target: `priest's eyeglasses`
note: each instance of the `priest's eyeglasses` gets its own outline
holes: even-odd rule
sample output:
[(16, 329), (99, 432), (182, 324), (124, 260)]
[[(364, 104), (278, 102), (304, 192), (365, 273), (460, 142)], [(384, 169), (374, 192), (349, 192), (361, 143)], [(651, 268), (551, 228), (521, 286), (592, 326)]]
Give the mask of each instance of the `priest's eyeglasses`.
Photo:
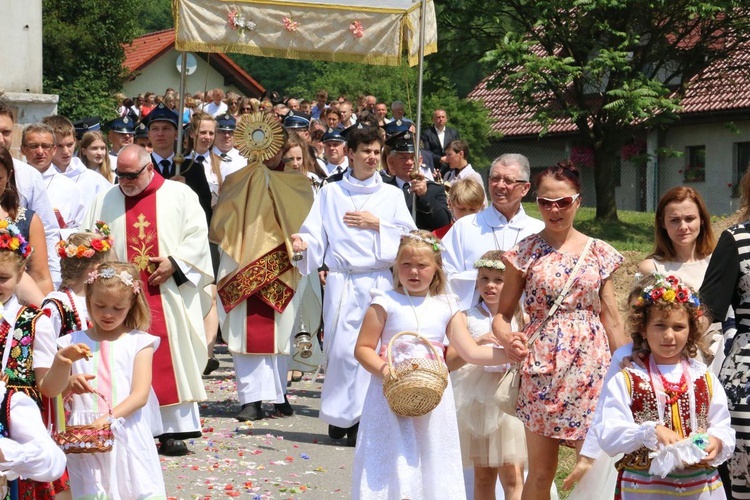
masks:
[(137, 172), (131, 173), (122, 172), (116, 169), (114, 172), (117, 177), (122, 179), (133, 180), (137, 179), (140, 175), (147, 167), (151, 163), (147, 163), (139, 170)]
[(580, 196), (580, 194), (574, 194), (576, 195), (563, 197), (552, 199), (540, 197), (536, 198), (537, 203), (540, 207), (547, 211), (552, 210), (553, 207), (557, 207), (560, 211), (569, 208)]

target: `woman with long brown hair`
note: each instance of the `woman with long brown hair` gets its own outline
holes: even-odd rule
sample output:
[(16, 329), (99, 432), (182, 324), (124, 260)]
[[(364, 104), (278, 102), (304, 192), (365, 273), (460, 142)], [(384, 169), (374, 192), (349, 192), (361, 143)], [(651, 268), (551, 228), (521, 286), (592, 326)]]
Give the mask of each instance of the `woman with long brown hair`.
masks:
[(318, 164), (310, 154), (307, 142), (295, 132), (290, 132), (289, 136), (282, 149), (282, 161), (285, 165), (285, 170), (296, 170), (305, 175), (309, 178), (313, 188), (314, 194), (318, 192), (326, 175)]
[(96, 130), (92, 132), (86, 132), (81, 139), (78, 156), (86, 167), (99, 173), (110, 183), (114, 185), (114, 175), (112, 170), (105, 140), (102, 134)]
[(675, 274), (695, 290), (700, 288), (716, 242), (711, 226), (710, 217), (703, 198), (695, 189), (685, 186), (681, 186), (670, 189), (662, 196), (657, 207), (655, 217), (655, 247), (651, 254), (639, 264), (639, 272), (643, 274), (657, 273), (662, 274)]

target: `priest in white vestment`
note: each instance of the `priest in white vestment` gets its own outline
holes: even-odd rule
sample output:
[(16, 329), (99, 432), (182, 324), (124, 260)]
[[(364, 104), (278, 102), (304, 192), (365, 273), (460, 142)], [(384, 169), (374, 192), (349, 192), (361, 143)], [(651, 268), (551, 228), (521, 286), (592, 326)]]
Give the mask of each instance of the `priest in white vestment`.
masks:
[(324, 263), (328, 269), (323, 307), (324, 325), (325, 382), (322, 389), (320, 417), (329, 424), (329, 436), (334, 439), (347, 438), (347, 445), (354, 446), (370, 375), (354, 358), (353, 352), (365, 312), (370, 303), (370, 289), (390, 290), (392, 286), (391, 267), (395, 261), (401, 235), (416, 228), (407, 208), (402, 191), (394, 186), (383, 183), (381, 175), (377, 172), (382, 144), (377, 129), (367, 127), (351, 131), (347, 141), (347, 151), (351, 168), (344, 175), (342, 180), (323, 186), (298, 234), (292, 235), (293, 250), (303, 252), (299, 267), (302, 274), (315, 273)]
[(188, 454), (188, 448), (182, 440), (202, 435), (197, 402), (207, 399), (201, 375), (207, 361), (207, 350), (203, 318), (210, 308), (211, 297), (206, 288), (213, 280), (208, 244), (208, 233), (205, 215), (194, 192), (182, 183), (163, 179), (154, 169), (150, 155), (140, 146), (128, 145), (118, 155), (118, 187), (97, 198), (85, 217), (86, 227), (93, 227), (98, 219), (110, 225), (116, 254), (120, 260), (131, 262), (139, 267), (153, 318), (149, 333), (161, 337), (161, 355), (155, 353), (153, 367), (153, 387), (159, 400), (164, 433), (160, 437), (160, 453), (173, 456)]
[(458, 219), (442, 240), (445, 248), (443, 255), (444, 268), (448, 278), (452, 293), (458, 296), (462, 310), (468, 310), (476, 304), (478, 296), (475, 291), (477, 271), (472, 265), (486, 252), (492, 250), (508, 250), (524, 238), (537, 233), (544, 228), (543, 222), (527, 215), (520, 202), (530, 189), (530, 166), (527, 158), (519, 154), (505, 154), (494, 160), (490, 168), (489, 179), (489, 194), (492, 203), (479, 213), (469, 215)]

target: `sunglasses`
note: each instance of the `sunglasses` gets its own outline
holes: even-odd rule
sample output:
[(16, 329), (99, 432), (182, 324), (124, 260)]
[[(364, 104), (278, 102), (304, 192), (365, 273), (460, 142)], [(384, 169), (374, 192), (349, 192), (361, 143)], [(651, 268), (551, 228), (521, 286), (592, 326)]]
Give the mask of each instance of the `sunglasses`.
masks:
[(137, 179), (150, 163), (144, 165), (140, 170), (134, 173), (127, 173), (116, 170), (114, 172), (117, 177), (122, 179), (133, 180)]
[(580, 196), (580, 194), (574, 194), (576, 195), (550, 199), (541, 197), (537, 197), (536, 201), (539, 206), (545, 210), (550, 210), (554, 207), (556, 207), (560, 210), (566, 209), (572, 205)]

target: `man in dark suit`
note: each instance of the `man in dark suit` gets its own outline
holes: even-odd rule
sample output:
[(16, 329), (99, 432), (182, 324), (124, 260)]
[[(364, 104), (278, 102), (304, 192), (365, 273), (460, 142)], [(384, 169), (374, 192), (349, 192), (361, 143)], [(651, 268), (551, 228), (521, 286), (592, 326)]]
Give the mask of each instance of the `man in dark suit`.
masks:
[(403, 131), (386, 140), (386, 144), (390, 149), (387, 159), (389, 170), (393, 176), (390, 180), (384, 181), (403, 189), (407, 206), (411, 213), (413, 202), (416, 202), (416, 219), (415, 223), (418, 228), (431, 231), (449, 224), (451, 220), (451, 214), (447, 204), (446, 194), (443, 186), (428, 180), (422, 174), (417, 174), (415, 179), (411, 175), (414, 168), (415, 136), (409, 131)]
[(452, 141), (459, 139), (460, 135), (456, 129), (446, 126), (447, 122), (447, 115), (444, 109), (437, 109), (433, 114), (433, 126), (423, 130), (421, 134), (425, 147), (432, 152), (436, 159), (440, 161), (441, 165), (445, 164), (445, 147), (449, 145)]
[(182, 182), (188, 186), (197, 194), (201, 206), (205, 213), (209, 226), (212, 212), (211, 203), (211, 194), (203, 166), (199, 163), (188, 160), (182, 164), (180, 175), (176, 175), (174, 159), (174, 147), (177, 133), (178, 116), (161, 102), (146, 118), (146, 124), (148, 128), (148, 135), (153, 147), (151, 155), (155, 170), (166, 179)]

